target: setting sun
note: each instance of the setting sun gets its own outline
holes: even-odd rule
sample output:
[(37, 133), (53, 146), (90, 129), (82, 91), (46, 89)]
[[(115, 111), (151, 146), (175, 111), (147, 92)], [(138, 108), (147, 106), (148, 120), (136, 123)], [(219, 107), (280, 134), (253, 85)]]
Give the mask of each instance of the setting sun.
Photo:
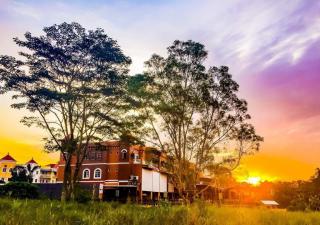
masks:
[(246, 181), (244, 182), (246, 182), (253, 185), (259, 185), (261, 182), (261, 178), (259, 177), (248, 177)]

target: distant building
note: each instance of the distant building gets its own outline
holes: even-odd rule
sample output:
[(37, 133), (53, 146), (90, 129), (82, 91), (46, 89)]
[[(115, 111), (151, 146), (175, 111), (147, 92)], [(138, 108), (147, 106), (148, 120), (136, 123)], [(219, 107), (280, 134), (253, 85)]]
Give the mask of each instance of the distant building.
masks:
[(8, 154), (7, 155), (0, 159), (0, 180), (5, 181), (3, 182), (8, 182), (9, 178), (11, 178), (11, 171), (16, 165), (16, 160)]
[(56, 183), (57, 168), (57, 164), (50, 164), (43, 167), (39, 166), (39, 165), (33, 158), (25, 164), (26, 168), (29, 164), (32, 173), (33, 183)]

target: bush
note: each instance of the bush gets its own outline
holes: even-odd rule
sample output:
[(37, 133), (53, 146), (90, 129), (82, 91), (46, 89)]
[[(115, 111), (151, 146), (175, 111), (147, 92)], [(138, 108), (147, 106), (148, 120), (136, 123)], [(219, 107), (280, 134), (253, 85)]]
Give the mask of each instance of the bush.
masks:
[(9, 197), (22, 199), (26, 198), (30, 198), (33, 199), (38, 198), (39, 194), (38, 186), (36, 185), (25, 182), (9, 182), (9, 183), (4, 185), (0, 187), (0, 195)]
[(86, 203), (90, 201), (91, 199), (91, 192), (89, 190), (79, 186), (75, 189), (75, 201), (77, 201), (79, 203)]
[(5, 194), (5, 192), (4, 185), (0, 185), (0, 196), (4, 196)]

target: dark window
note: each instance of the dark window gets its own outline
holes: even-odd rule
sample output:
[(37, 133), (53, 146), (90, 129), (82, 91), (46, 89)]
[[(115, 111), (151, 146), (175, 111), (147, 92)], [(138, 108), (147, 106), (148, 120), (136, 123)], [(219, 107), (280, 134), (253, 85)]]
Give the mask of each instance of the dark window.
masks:
[(101, 160), (102, 158), (102, 153), (103, 152), (100, 151), (96, 152), (96, 158), (97, 160)]
[(121, 151), (121, 157), (123, 160), (127, 159), (127, 151), (128, 150), (124, 149), (122, 150)]
[(100, 144), (96, 146), (96, 150), (101, 151), (102, 151), (106, 150), (106, 146)]
[(98, 168), (94, 170), (94, 178), (96, 179), (100, 179), (101, 177), (101, 170), (102, 169)]
[(83, 172), (83, 179), (89, 179), (90, 177), (90, 170), (89, 169), (85, 169)]
[(90, 155), (90, 160), (95, 160), (96, 157), (95, 152), (91, 152)]
[(87, 152), (86, 151), (85, 158), (83, 159), (88, 160), (89, 160), (89, 153)]
[(88, 151), (94, 151), (95, 150), (95, 146), (94, 145), (90, 145), (89, 147), (88, 145)]

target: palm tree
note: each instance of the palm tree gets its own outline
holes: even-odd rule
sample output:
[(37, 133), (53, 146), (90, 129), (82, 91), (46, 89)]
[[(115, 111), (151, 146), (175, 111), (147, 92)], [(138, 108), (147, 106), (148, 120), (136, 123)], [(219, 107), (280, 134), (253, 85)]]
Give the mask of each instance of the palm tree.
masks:
[(15, 166), (11, 171), (12, 178), (11, 176), (10, 181), (15, 182), (25, 182), (32, 183), (33, 179), (33, 174), (35, 170), (39, 168), (37, 165), (32, 167), (31, 164), (27, 164), (26, 166), (20, 165)]

